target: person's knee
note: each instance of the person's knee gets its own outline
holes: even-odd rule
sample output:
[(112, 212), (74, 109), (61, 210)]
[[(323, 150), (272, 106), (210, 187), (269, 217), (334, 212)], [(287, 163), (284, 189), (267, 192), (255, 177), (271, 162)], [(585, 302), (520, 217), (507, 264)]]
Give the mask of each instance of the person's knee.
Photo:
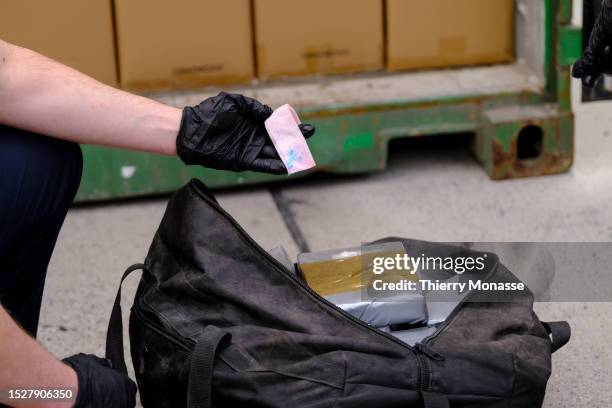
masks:
[(2, 184), (0, 190), (4, 193), (11, 193), (15, 201), (46, 203), (46, 212), (59, 213), (66, 211), (72, 202), (80, 183), (83, 163), (82, 154), (78, 144), (64, 141), (21, 130), (0, 126), (0, 171)]

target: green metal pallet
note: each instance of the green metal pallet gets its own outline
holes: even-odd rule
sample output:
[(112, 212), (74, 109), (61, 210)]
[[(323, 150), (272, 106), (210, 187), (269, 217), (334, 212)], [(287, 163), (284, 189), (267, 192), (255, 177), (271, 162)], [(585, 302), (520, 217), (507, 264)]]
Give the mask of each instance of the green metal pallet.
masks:
[[(303, 120), (317, 125), (317, 135), (309, 143), (318, 165), (317, 171), (348, 174), (381, 171), (386, 167), (389, 142), (395, 138), (440, 134), (473, 132), (475, 136), (473, 147), (474, 154), (491, 178), (498, 179), (542, 175), (563, 172), (571, 167), (573, 155), (573, 119), (570, 96), (570, 65), (581, 54), (581, 32), (570, 25), (572, 0), (517, 0), (517, 63), (512, 65), (414, 73), (378, 73), (345, 77), (310, 78), (254, 85), (231, 90), (253, 96), (273, 106), (289, 102), (297, 108)], [(178, 159), (90, 146), (84, 146), (85, 171), (77, 199), (83, 201), (171, 192), (193, 177), (198, 177), (213, 188), (282, 180), (288, 178), (254, 173), (234, 173), (184, 166)], [(213, 89), (176, 92), (148, 95), (176, 107), (194, 104), (218, 91)], [(522, 145), (528, 146), (527, 154), (523, 153)]]

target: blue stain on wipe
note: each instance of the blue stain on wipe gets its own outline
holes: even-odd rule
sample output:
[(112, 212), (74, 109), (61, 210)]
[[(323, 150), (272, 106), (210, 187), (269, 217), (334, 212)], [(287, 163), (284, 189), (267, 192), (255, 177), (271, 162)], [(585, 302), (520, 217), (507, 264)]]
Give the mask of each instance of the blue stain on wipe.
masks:
[(286, 165), (288, 170), (292, 169), (294, 167), (295, 163), (298, 159), (298, 157), (297, 152), (293, 149), (289, 150)]

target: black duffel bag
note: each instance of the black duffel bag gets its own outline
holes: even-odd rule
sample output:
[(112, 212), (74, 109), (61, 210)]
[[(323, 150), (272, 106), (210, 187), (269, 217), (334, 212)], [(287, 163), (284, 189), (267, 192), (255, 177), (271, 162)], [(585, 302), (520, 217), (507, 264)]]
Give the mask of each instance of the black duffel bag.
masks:
[[(325, 300), (261, 248), (220, 205), (201, 182), (193, 180), (172, 197), (144, 264), (131, 267), (124, 276), (137, 269), (144, 270), (130, 317), (131, 354), (142, 403), (145, 408), (202, 407), (354, 408), (541, 407), (551, 370), (551, 353), (569, 341), (569, 326), (565, 323), (542, 324), (533, 311), (533, 296), (527, 291), (503, 302), (464, 301), (434, 334), (413, 347), (389, 334), (371, 327)], [(107, 340), (107, 356), (119, 370), (126, 372), (122, 343), (122, 328), (119, 290), (112, 313)], [(512, 282), (519, 281), (490, 253), (485, 279)], [(402, 239), (408, 252), (444, 254), (451, 246)]]

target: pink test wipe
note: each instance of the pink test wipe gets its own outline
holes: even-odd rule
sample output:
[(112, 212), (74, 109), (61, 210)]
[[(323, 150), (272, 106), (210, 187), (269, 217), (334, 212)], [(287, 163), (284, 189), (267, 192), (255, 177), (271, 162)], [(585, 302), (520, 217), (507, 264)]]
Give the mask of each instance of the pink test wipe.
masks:
[(289, 105), (285, 104), (274, 111), (270, 117), (265, 122), (266, 129), (274, 145), (276, 150), (288, 171), (288, 174), (292, 174), (310, 169), (317, 166), (308, 147), (307, 143), (298, 126), (301, 122), (295, 110)]

